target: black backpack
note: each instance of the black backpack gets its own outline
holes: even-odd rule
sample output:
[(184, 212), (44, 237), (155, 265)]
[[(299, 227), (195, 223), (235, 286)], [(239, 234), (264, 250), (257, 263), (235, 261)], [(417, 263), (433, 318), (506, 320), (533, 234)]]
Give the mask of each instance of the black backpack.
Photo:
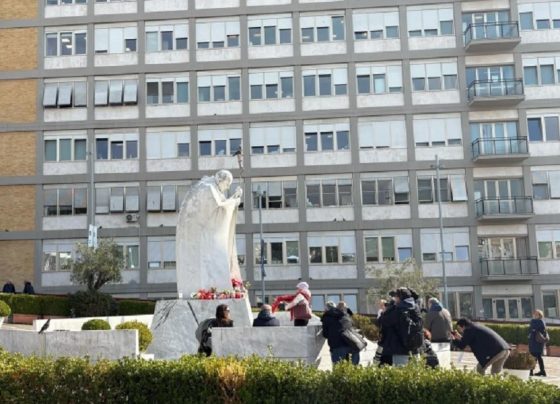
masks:
[(400, 312), (399, 323), (399, 335), (403, 345), (407, 351), (416, 354), (420, 348), (424, 346), (423, 320), (422, 319), (416, 310), (405, 310)]
[(205, 353), (209, 355), (211, 353), (212, 345), (212, 327), (215, 326), (216, 320), (215, 318), (210, 318), (201, 322), (195, 332), (195, 337), (199, 342), (199, 346), (198, 353)]

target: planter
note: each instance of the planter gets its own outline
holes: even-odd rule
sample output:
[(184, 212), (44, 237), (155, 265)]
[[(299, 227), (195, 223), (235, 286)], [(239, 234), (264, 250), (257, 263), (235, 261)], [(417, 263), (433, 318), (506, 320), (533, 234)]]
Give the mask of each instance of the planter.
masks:
[(0, 329), (2, 326), (4, 321), (4, 317), (0, 317)]
[(32, 325), (34, 320), (39, 319), (39, 316), (34, 314), (19, 314), (15, 313), (11, 316), (13, 316), (12, 322), (15, 324), (25, 324)]
[(503, 372), (506, 374), (517, 377), (518, 378), (525, 381), (529, 380), (530, 376), (530, 370), (528, 369), (505, 369), (504, 367)]
[(547, 356), (556, 357), (560, 357), (560, 346), (546, 346)]
[(517, 343), (516, 348), (519, 352), (528, 352), (528, 345), (526, 344), (518, 344)]

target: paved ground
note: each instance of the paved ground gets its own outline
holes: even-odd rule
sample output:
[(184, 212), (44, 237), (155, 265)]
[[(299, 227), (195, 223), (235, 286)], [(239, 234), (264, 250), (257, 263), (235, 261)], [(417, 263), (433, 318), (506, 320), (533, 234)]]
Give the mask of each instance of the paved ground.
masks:
[[(560, 386), (560, 357), (544, 357), (545, 367), (548, 377), (534, 377), (534, 379), (539, 380), (543, 382)], [(459, 352), (452, 352), (451, 357), (452, 365), (458, 368), (469, 370), (474, 370), (476, 366), (477, 362), (473, 354), (468, 352), (463, 353)], [(366, 366), (372, 362), (377, 345), (373, 343), (369, 343), (367, 349), (361, 353), (361, 365)], [(332, 368), (330, 357), (327, 344), (321, 352), (319, 364), (319, 368), (323, 370), (328, 370)], [(33, 327), (29, 325), (11, 324), (4, 323), (1, 329), (11, 329), (33, 331)]]

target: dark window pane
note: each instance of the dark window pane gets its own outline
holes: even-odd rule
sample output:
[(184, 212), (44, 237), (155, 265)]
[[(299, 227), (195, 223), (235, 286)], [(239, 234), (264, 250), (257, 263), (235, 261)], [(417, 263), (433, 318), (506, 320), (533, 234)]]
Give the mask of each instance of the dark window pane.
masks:
[(317, 27), (317, 41), (319, 42), (330, 41), (329, 31), (329, 27)]
[(201, 102), (201, 101), (205, 102), (210, 101), (210, 87), (199, 87), (198, 90), (198, 101)]
[(177, 103), (188, 103), (189, 97), (189, 89), (188, 82), (178, 82), (177, 85)]
[(399, 27), (397, 26), (387, 26), (386, 29), (386, 37), (389, 38), (399, 38)]
[(317, 151), (318, 149), (317, 134), (315, 133), (306, 133), (305, 136), (306, 147), (306, 151)]
[(276, 27), (274, 26), (266, 26), (265, 28), (264, 26), (265, 38), (265, 45), (274, 45), (276, 42)]
[(73, 36), (71, 32), (67, 32), (69, 33), (61, 33), (60, 36), (60, 54), (63, 55), (72, 55), (73, 44), (72, 41), (72, 36)]
[(199, 152), (200, 156), (210, 156), (211, 154), (211, 141), (200, 141), (199, 144)]
[(539, 118), (528, 118), (527, 120), (528, 124), (529, 140), (532, 141), (542, 141), (543, 139), (543, 135), (541, 119)]
[(225, 140), (215, 140), (215, 155), (220, 156), (225, 156), (227, 153), (227, 148), (226, 150), (227, 145), (227, 141)]
[(77, 33), (75, 36), (75, 54), (77, 55), (81, 55), (86, 54), (86, 33)]
[(320, 134), (321, 140), (321, 147), (323, 151), (329, 151), (334, 150), (334, 136), (333, 132), (323, 132)]
[(344, 17), (340, 16), (339, 16), (332, 17), (333, 36), (333, 40), (344, 40), (345, 38), (345, 32)]
[(249, 30), (249, 43), (254, 46), (262, 45), (261, 44), (261, 28), (259, 27), (250, 27)]
[(87, 146), (86, 148), (87, 143), (86, 139), (78, 139), (74, 141), (74, 160), (86, 160)]
[(250, 88), (251, 99), (262, 99), (262, 85), (251, 85)]
[(229, 100), (240, 100), (240, 78), (238, 77), (228, 77), (228, 84)]
[(138, 141), (134, 140), (127, 140), (126, 143), (126, 158), (129, 159), (134, 159), (138, 158)]
[(108, 159), (108, 139), (96, 139), (96, 158), (99, 160), (104, 160)]
[(525, 85), (537, 85), (538, 83), (537, 67), (535, 66), (528, 66), (524, 67), (524, 79)]
[(281, 77), (281, 83), (282, 95), (281, 93), (282, 98), (292, 98), (293, 96), (293, 78), (291, 77)]
[(176, 50), (184, 50), (188, 49), (188, 38), (176, 38), (175, 43), (176, 41)]
[(558, 117), (554, 116), (555, 117), (545, 117), (545, 122), (546, 140), (549, 141), (553, 141), (560, 140), (559, 124), (559, 120)]
[(331, 77), (330, 73), (325, 75), (319, 75), (319, 95), (322, 96), (328, 96), (332, 94), (331, 83)]
[(357, 79), (358, 93), (363, 94), (369, 94), (371, 90), (370, 87), (371, 87), (370, 82), (370, 76), (368, 75), (359, 75), (361, 76), (357, 76)]
[(303, 43), (314, 42), (314, 29), (312, 28), (302, 28), (302, 37), (301, 39)]
[(136, 39), (126, 39), (125, 42), (125, 50), (128, 52), (136, 52), (137, 48), (136, 47)]
[(315, 84), (315, 77), (316, 76), (313, 75), (309, 76), (304, 76), (303, 81), (304, 79), (304, 96), (314, 96), (316, 95)]
[(46, 56), (57, 56), (57, 44), (58, 40), (56, 32), (52, 34), (47, 34), (46, 37)]
[(111, 144), (111, 159), (123, 159), (123, 148), (124, 146), (122, 141), (112, 141)]
[(425, 89), (425, 79), (423, 78), (414, 78), (412, 79), (413, 87), (413, 91), (424, 91)]
[(227, 41), (228, 47), (239, 47), (239, 35), (228, 35), (227, 37)]
[(188, 143), (179, 143), (177, 144), (178, 152), (178, 157), (189, 157), (190, 152), (190, 148)]
[(554, 66), (552, 65), (542, 65), (540, 66), (541, 76), (541, 84), (544, 85), (555, 84), (555, 77)]
[(347, 131), (337, 131), (337, 149), (340, 150), (348, 150), (349, 148), (349, 132)]
[(158, 104), (159, 102), (159, 83), (157, 82), (148, 82), (147, 85), (147, 104), (150, 105)]
[(174, 82), (170, 81), (172, 82), (163, 82), (161, 83), (162, 87), (162, 103), (165, 104), (174, 103)]
[(266, 98), (269, 99), (273, 99), (278, 98), (278, 85), (276, 84), (267, 84), (266, 87)]
[(532, 12), (524, 12), (519, 14), (520, 18), (520, 28), (523, 30), (533, 30), (533, 16)]
[(287, 44), (291, 43), (291, 29), (281, 29), (279, 30), (280, 38), (280, 44)]
[(213, 89), (213, 101), (225, 101), (225, 86), (214, 86)]

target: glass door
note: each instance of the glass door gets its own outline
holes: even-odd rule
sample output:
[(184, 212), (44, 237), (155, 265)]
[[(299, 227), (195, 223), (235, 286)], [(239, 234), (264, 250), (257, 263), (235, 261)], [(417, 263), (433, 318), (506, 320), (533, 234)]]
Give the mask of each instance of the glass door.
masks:
[[(519, 320), (532, 318), (532, 299), (529, 297), (505, 297), (503, 298), (496, 298), (492, 299), (492, 318), (503, 320)], [(489, 304), (489, 299), (482, 299), (484, 300)], [(485, 311), (490, 308), (488, 304), (488, 307)]]

